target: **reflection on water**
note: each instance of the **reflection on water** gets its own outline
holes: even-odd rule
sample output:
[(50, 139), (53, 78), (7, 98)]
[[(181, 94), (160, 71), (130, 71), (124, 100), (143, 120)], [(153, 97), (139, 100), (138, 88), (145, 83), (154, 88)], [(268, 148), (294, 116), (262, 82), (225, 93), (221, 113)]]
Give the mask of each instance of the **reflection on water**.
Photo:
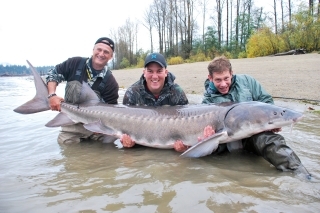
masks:
[[(310, 181), (290, 172), (280, 172), (262, 158), (248, 153), (236, 153), (192, 159), (181, 158), (172, 150), (160, 150), (140, 146), (132, 149), (116, 149), (113, 144), (103, 144), (95, 142), (88, 142), (67, 146), (61, 146), (55, 142), (60, 128), (47, 128), (43, 125), (55, 116), (55, 112), (48, 111), (31, 115), (23, 115), (15, 113), (11, 110), (34, 97), (35, 91), (32, 79), (24, 78), (0, 78), (1, 135), (0, 146), (1, 161), (0, 170), (1, 185), (0, 198), (0, 212), (59, 212), (320, 212), (320, 171), (319, 167), (320, 157), (320, 116), (312, 113), (305, 113), (304, 119), (294, 126), (291, 132), (290, 127), (284, 128), (281, 134), (286, 138), (288, 144), (298, 155), (313, 177)], [(189, 95), (191, 102), (199, 102), (200, 96)], [(63, 94), (63, 86), (58, 86), (58, 93)]]

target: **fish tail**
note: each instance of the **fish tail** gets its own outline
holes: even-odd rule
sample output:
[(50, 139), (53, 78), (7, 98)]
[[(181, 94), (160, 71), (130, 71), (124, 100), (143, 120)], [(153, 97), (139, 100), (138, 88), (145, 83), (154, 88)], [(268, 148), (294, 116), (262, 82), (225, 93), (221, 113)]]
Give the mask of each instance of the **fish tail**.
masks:
[(45, 111), (50, 109), (49, 101), (47, 97), (48, 93), (48, 91), (47, 87), (45, 83), (42, 79), (40, 75), (28, 60), (26, 61), (29, 65), (34, 78), (34, 81), (36, 89), (36, 93), (35, 97), (31, 100), (20, 106), (14, 109), (13, 111), (22, 114), (30, 114)]

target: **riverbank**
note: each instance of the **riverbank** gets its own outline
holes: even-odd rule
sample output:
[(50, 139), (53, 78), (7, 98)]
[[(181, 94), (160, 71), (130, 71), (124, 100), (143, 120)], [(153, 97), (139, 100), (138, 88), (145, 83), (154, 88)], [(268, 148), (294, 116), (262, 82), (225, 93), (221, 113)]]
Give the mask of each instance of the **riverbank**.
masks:
[[(272, 56), (243, 59), (231, 59), (231, 63), (235, 74), (247, 74), (252, 76), (257, 79), (270, 94), (275, 98), (280, 97), (284, 99), (305, 99), (310, 101), (315, 100), (320, 101), (320, 54), (314, 53), (310, 54), (295, 55), (279, 56)], [(167, 69), (176, 76), (176, 82), (184, 89), (187, 94), (197, 94), (202, 95), (204, 91), (204, 81), (208, 74), (207, 67), (209, 61), (205, 62), (201, 62), (177, 65), (169, 65)], [(127, 88), (139, 79), (142, 73), (142, 68), (138, 68), (139, 69), (114, 70), (113, 73), (118, 82), (120, 87)]]

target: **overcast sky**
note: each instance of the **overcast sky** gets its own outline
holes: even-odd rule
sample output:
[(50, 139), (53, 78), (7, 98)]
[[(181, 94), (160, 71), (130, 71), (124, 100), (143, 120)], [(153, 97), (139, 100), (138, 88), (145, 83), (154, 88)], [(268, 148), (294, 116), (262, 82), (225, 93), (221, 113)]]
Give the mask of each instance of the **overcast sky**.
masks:
[[(27, 65), (26, 59), (36, 66), (54, 65), (63, 61), (72, 56), (91, 56), (93, 46), (96, 40), (100, 37), (109, 36), (110, 29), (115, 29), (125, 24), (126, 19), (130, 17), (131, 21), (135, 21), (136, 17), (141, 19), (143, 13), (153, 0), (141, 0), (137, 1), (127, 0), (28, 0), (0, 0), (0, 63), (6, 63), (22, 65)], [(139, 30), (144, 32), (144, 29)]]
[[(125, 24), (126, 19), (130, 17), (131, 21), (141, 20), (144, 12), (154, 0), (83, 0), (0, 0), (0, 63), (6, 63), (18, 65), (27, 65), (26, 60), (28, 60), (35, 66), (39, 66), (54, 65), (74, 56), (91, 56), (93, 46), (96, 40), (100, 37), (109, 36), (110, 29), (115, 29)], [(140, 24), (138, 41), (145, 51), (149, 48), (149, 38), (148, 31)], [(260, 5), (259, 1), (264, 2), (264, 0), (255, 0), (256, 5)]]

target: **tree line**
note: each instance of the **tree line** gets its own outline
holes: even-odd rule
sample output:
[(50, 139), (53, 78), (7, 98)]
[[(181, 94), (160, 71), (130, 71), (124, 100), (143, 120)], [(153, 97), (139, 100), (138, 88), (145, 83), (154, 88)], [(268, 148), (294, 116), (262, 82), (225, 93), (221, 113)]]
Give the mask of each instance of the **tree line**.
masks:
[(315, 12), (315, 8), (312, 0), (309, 0), (309, 6), (304, 5), (300, 6), (299, 10), (294, 14), (290, 14), (288, 21), (281, 21), (280, 25), (274, 29), (274, 31), (267, 27), (263, 27), (259, 29), (253, 34), (250, 37), (247, 43), (246, 53), (248, 57), (253, 57), (269, 55), (290, 50), (304, 49), (307, 52), (319, 51), (320, 47), (320, 18), (319, 14), (320, 8), (318, 3), (317, 13)]
[[(230, 58), (239, 58), (265, 56), (295, 49), (303, 48), (308, 52), (319, 51), (320, 45), (320, 0), (274, 0), (269, 2), (273, 6), (273, 11), (267, 11), (262, 7), (255, 7), (255, 0), (154, 0), (144, 12), (141, 20), (132, 21), (128, 18), (123, 26), (110, 30), (110, 36), (115, 41), (115, 50), (113, 59), (109, 65), (112, 70), (137, 67), (143, 67), (144, 59), (149, 52), (160, 52), (166, 56), (168, 64), (176, 64), (200, 61), (208, 61), (218, 55), (224, 55)], [(28, 68), (24, 66), (6, 66), (0, 65), (0, 75), (25, 75), (30, 73)], [(142, 50), (138, 40), (139, 31), (142, 27), (148, 30), (149, 40), (143, 41), (150, 43), (147, 51)], [(45, 74), (51, 67), (37, 67), (38, 72)]]
[[(290, 0), (273, 0), (273, 11), (265, 11), (263, 7), (256, 7), (253, 0), (154, 0), (144, 13), (142, 20), (132, 21), (128, 19), (124, 25), (112, 30), (110, 34), (116, 43), (115, 54), (112, 65), (114, 69), (121, 69), (129, 67), (142, 67), (145, 56), (150, 52), (159, 52), (165, 55), (169, 63), (177, 61), (180, 63), (209, 60), (218, 55), (225, 55), (230, 58), (254, 57), (274, 54), (280, 51), (286, 51), (296, 48), (303, 48), (309, 51), (319, 51), (320, 25), (319, 26), (320, 0), (307, 0), (294, 1)], [(138, 39), (138, 32), (140, 27), (145, 27), (149, 33), (149, 39), (150, 49), (145, 52), (139, 48)], [(265, 45), (258, 45), (263, 37)]]
[[(30, 68), (29, 68), (24, 65), (23, 66), (19, 65), (7, 65), (5, 66), (0, 64), (0, 77), (9, 76), (22, 76), (31, 75), (31, 71)], [(35, 67), (40, 74), (41, 75), (45, 75), (48, 71), (54, 67), (55, 66), (42, 66), (38, 67)]]

